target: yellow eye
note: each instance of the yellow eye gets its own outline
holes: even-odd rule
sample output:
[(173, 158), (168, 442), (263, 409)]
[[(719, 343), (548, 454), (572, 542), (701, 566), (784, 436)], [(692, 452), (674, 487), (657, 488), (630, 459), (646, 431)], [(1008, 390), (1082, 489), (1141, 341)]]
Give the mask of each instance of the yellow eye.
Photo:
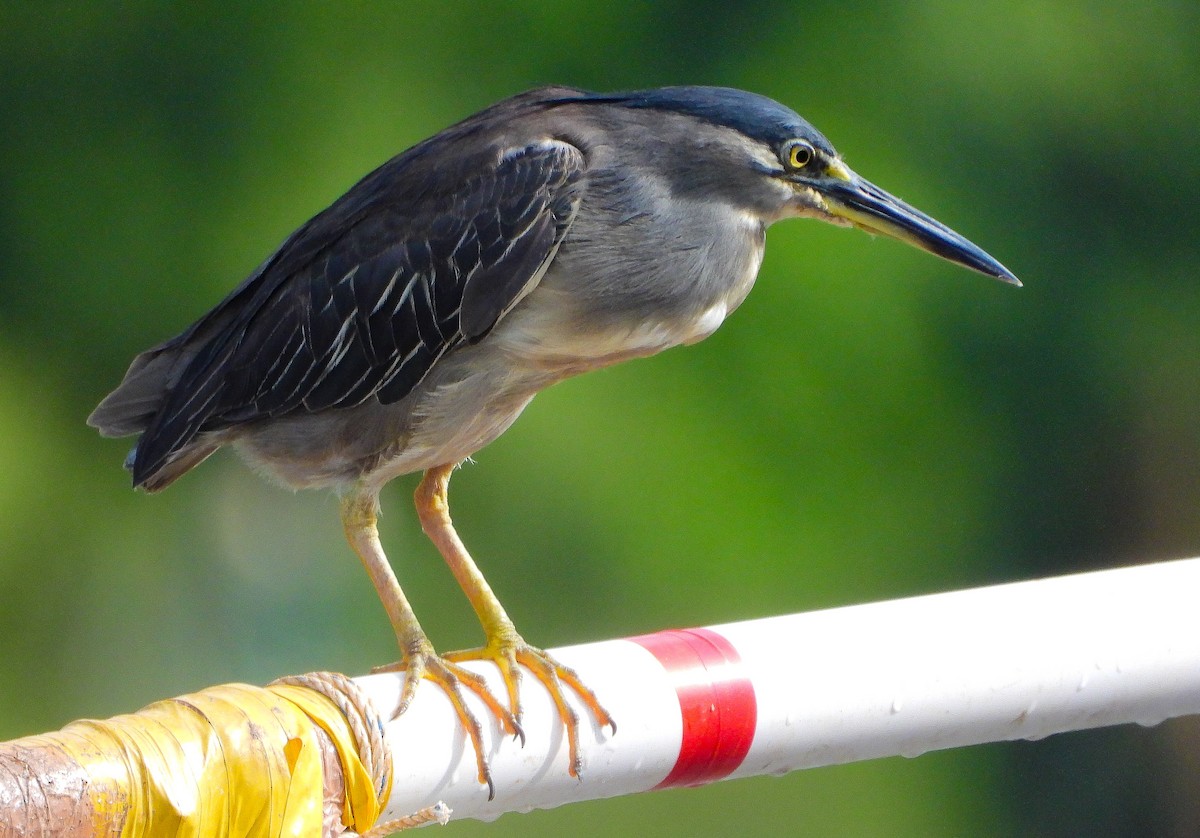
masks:
[(815, 149), (807, 142), (800, 140), (795, 140), (790, 142), (786, 148), (786, 153), (788, 166), (793, 169), (801, 169), (808, 165), (815, 157)]

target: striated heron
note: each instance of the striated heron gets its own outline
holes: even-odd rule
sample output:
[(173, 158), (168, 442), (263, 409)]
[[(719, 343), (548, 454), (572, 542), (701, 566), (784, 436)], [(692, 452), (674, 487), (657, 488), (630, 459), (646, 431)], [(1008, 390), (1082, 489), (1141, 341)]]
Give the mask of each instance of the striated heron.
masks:
[[(767, 226), (783, 218), (810, 217), (893, 237), (989, 276), (1020, 285), (1012, 273), (968, 240), (851, 172), (822, 134), (791, 110), (761, 95), (714, 87), (675, 87), (613, 94), (547, 87), (515, 96), (474, 115), (387, 161), (290, 236), (247, 280), (182, 334), (136, 357), (120, 386), (97, 407), (88, 422), (107, 436), (141, 435), (126, 461), (136, 487), (159, 491), (224, 445), (232, 445), (251, 463), (290, 487), (331, 487), (339, 493), (345, 534), (371, 576), (399, 642), (407, 674), (397, 714), (408, 706), (422, 678), (445, 690), (474, 746), (480, 782), (494, 789), (481, 744), (481, 725), (463, 695), (478, 695), (509, 734), (522, 735), (519, 681), (524, 666), (550, 691), (568, 735), (570, 772), (579, 774), (578, 717), (565, 695), (573, 690), (603, 727), (613, 721), (576, 674), (522, 639), (455, 532), (448, 512), (447, 483), (456, 465), (502, 434), (537, 392), (565, 377), (705, 338), (742, 302), (757, 277)], [(487, 639), (482, 649), (439, 655), (425, 636), (381, 548), (376, 525), (379, 492), (390, 479), (423, 470), (415, 498), (418, 517), (476, 611)], [(507, 706), (459, 662), (493, 660), (507, 685)]]

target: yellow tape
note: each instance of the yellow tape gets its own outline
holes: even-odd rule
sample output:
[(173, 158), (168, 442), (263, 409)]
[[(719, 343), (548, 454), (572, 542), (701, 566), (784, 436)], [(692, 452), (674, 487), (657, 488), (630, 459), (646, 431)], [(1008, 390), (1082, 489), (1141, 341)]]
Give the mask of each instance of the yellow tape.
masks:
[(330, 699), (305, 687), (285, 684), (277, 684), (266, 688), (286, 698), (300, 708), (331, 737), (341, 760), (346, 791), (344, 823), (356, 831), (365, 832), (377, 821), (390, 795), (392, 774), (389, 770), (384, 788), (376, 789), (369, 769), (359, 756), (354, 737), (343, 714)]
[(118, 827), (122, 838), (171, 835), (180, 838), (224, 838), (231, 836), (321, 836), (323, 823), (322, 753), (316, 730), (318, 726), (326, 732), (336, 748), (345, 777), (346, 797), (342, 823), (358, 832), (366, 832), (378, 818), (391, 788), (374, 789), (370, 773), (359, 757), (348, 723), (332, 701), (306, 688), (284, 684), (263, 688), (233, 683), (150, 705), (137, 713), (102, 721), (78, 721), (58, 732), (21, 740), (25, 746), (50, 748), (68, 754), (86, 770), (97, 834), (112, 835)]

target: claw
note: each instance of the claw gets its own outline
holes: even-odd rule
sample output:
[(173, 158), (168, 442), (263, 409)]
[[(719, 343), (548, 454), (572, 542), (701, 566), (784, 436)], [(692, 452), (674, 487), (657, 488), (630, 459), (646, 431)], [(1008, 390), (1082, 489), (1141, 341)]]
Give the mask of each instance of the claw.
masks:
[(495, 797), (495, 786), (485, 754), (480, 721), (465, 702), (463, 688), (481, 699), (506, 732), (524, 741), (524, 732), (514, 715), (493, 695), (484, 678), (435, 653), (431, 650), (410, 651), (405, 661), (373, 668), (372, 673), (405, 671), (406, 676), (400, 699), (392, 718), (397, 718), (407, 710), (421, 680), (428, 680), (439, 686), (449, 699), (459, 721), (470, 742), (476, 758), (478, 782), (488, 786), (490, 802)]
[[(493, 662), (499, 669), (509, 697), (511, 716), (519, 724), (522, 712), (519, 694), (522, 667), (527, 668), (547, 690), (565, 729), (568, 743), (568, 770), (571, 777), (580, 778), (582, 770), (582, 761), (579, 750), (579, 715), (567, 700), (564, 685), (577, 694), (602, 727), (609, 726), (615, 734), (615, 726), (610, 715), (599, 702), (593, 691), (584, 685), (574, 670), (560, 663), (545, 651), (531, 646), (517, 635), (479, 649), (453, 652), (443, 656), (446, 661), (484, 660)], [(525, 740), (523, 730), (520, 735), (522, 746)]]

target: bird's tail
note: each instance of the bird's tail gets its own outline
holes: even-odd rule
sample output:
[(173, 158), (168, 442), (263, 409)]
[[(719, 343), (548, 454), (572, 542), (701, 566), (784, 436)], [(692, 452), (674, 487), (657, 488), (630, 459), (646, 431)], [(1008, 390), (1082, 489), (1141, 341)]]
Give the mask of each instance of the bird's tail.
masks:
[(164, 447), (152, 429), (169, 396), (178, 372), (190, 359), (194, 352), (181, 352), (178, 342), (169, 342), (145, 352), (135, 358), (120, 385), (100, 403), (87, 419), (87, 423), (108, 438), (142, 434), (149, 430), (156, 439), (149, 440), (144, 437), (131, 449), (125, 461), (125, 468), (134, 474), (134, 486), (152, 492), (161, 490), (212, 454), (221, 445), (208, 440), (195, 438), (195, 434), (168, 447), (166, 453), (151, 451), (157, 461), (147, 469), (147, 442), (151, 450)]

